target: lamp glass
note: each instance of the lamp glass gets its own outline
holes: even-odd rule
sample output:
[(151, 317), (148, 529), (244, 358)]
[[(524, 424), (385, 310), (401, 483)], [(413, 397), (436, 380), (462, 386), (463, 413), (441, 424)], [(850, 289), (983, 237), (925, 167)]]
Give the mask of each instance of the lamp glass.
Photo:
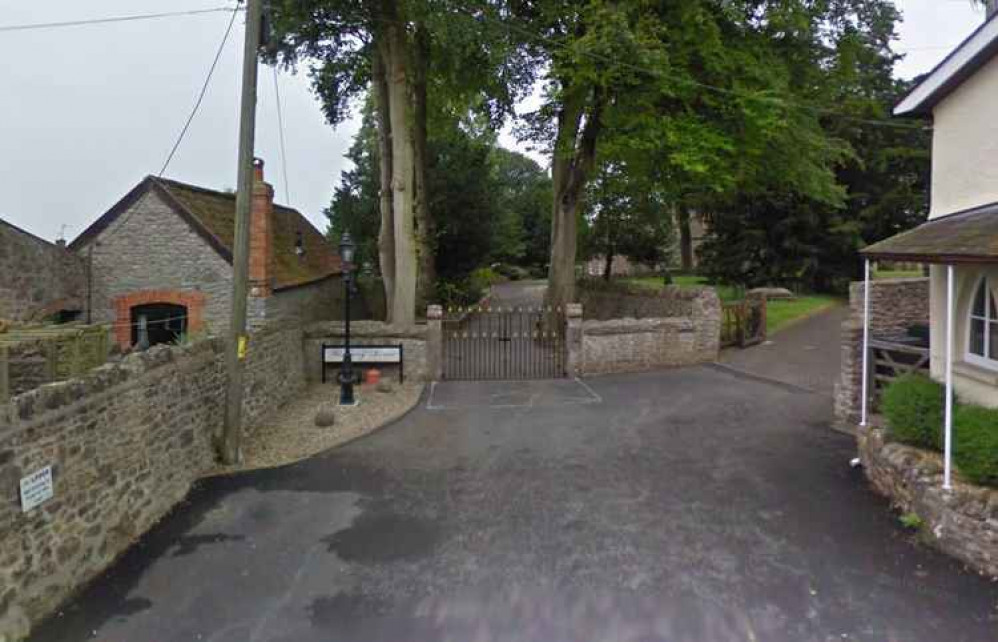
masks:
[(353, 262), (355, 246), (348, 233), (345, 233), (341, 239), (340, 248), (340, 254), (342, 261), (348, 264)]

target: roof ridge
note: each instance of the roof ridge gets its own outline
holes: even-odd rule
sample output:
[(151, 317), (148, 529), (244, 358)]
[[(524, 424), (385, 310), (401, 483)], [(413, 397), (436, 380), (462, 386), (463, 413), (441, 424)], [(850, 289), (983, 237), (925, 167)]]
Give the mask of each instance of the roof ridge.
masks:
[[(171, 184), (196, 191), (212, 195), (235, 199), (237, 195), (236, 191), (229, 192), (227, 191), (214, 189), (188, 183), (174, 179), (150, 175), (148, 178), (169, 184)], [(301, 214), (301, 212), (295, 208), (287, 205), (280, 204), (275, 201), (273, 204), (275, 208), (287, 210)]]

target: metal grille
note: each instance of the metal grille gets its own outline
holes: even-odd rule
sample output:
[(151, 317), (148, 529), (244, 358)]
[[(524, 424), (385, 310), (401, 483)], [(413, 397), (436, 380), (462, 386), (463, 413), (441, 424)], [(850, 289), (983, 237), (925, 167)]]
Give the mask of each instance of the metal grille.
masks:
[(509, 307), (484, 308), (450, 309), (443, 323), (444, 347), (443, 378), (454, 380), (506, 380), (555, 378), (564, 377), (566, 372), (565, 316), (560, 308), (545, 307), (539, 308)]

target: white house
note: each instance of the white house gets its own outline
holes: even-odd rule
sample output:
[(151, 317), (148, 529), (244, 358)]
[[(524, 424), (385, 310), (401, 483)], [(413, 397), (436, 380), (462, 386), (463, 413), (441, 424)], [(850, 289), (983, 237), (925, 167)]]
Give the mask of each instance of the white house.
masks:
[[(868, 267), (873, 260), (914, 261), (930, 264), (931, 376), (946, 383), (950, 392), (970, 403), (998, 408), (998, 5), (989, 1), (987, 21), (956, 48), (894, 107), (895, 116), (921, 117), (931, 122), (933, 130), (930, 220), (914, 229), (870, 246), (863, 251)], [(951, 406), (946, 416), (946, 464), (948, 485), (952, 419)]]

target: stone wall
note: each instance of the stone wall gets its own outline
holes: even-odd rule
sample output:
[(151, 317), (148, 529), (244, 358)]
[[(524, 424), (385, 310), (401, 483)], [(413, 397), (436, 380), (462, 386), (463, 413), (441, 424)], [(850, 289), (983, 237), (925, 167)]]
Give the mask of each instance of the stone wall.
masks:
[(272, 295), (265, 300), (265, 308), (262, 318), (258, 316), (252, 320), (254, 325), (269, 324), (307, 324), (318, 321), (333, 319), (342, 314), (343, 282), (338, 275), (298, 287), (274, 291)]
[[(351, 321), (351, 345), (403, 344), (404, 374), (407, 379), (423, 381), (432, 381), (440, 378), (439, 361), (442, 347), (439, 335), (439, 306), (431, 306), (430, 315), (437, 314), (436, 319), (432, 318), (425, 324), (418, 324), (410, 328), (402, 328), (376, 321)], [(309, 382), (319, 382), (322, 376), (321, 347), (323, 343), (342, 344), (345, 336), (343, 321), (316, 323), (307, 327), (304, 332), (306, 375)], [(389, 378), (397, 376), (397, 368), (393, 366), (379, 366)], [(330, 365), (327, 369), (327, 376), (335, 376), (338, 366)]]
[[(214, 464), (213, 439), (221, 433), (225, 403), (224, 346), (221, 339), (206, 339), (190, 345), (156, 347), (93, 370), (82, 378), (49, 384), (13, 398), (8, 406), (0, 406), (0, 639), (15, 639), (61, 603), (73, 590), (100, 572), (187, 494), (191, 483)], [(305, 385), (301, 330), (268, 330), (250, 336), (246, 365), (245, 423), (250, 424), (300, 391)], [(28, 513), (22, 513), (19, 498), (19, 480), (47, 465), (53, 466), (55, 497)]]
[(19, 321), (39, 319), (62, 310), (82, 310), (86, 280), (85, 266), (82, 260), (61, 246), (43, 240), (0, 220), (0, 319)]
[(594, 374), (616, 372), (629, 372), (688, 365), (716, 361), (720, 347), (721, 305), (716, 292), (711, 288), (684, 290), (670, 288), (663, 296), (655, 297), (657, 305), (666, 310), (683, 310), (685, 314), (671, 316), (602, 320), (588, 318), (588, 313), (583, 304), (580, 340), (574, 340), (570, 318), (568, 349), (580, 349), (581, 355), (569, 354), (569, 361), (575, 374)]
[(923, 522), (925, 539), (941, 550), (961, 560), (980, 573), (998, 578), (998, 490), (969, 484), (954, 477), (952, 491), (943, 490), (943, 462), (940, 454), (885, 440), (884, 429), (877, 427), (861, 428), (857, 432), (860, 457), (867, 477), (875, 490), (889, 499), (903, 513), (915, 513)]
[[(904, 278), (872, 281), (870, 304), (870, 338), (889, 340), (903, 337), (912, 325), (928, 325), (930, 308), (929, 297), (929, 278)], [(843, 323), (841, 333), (840, 379), (835, 386), (835, 413), (838, 421), (845, 426), (856, 425), (860, 420), (862, 393), (862, 374), (863, 359), (862, 350), (863, 328), (864, 282), (854, 282), (850, 288), (850, 315)]]

